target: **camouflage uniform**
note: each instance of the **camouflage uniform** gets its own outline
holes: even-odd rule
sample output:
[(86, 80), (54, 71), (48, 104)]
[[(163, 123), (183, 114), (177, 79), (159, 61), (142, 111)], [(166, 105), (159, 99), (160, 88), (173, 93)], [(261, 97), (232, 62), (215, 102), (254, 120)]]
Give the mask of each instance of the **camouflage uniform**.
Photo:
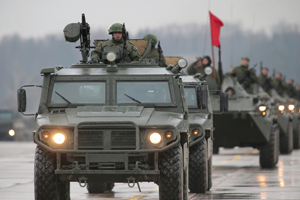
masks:
[(294, 88), (293, 84), (287, 84), (286, 89), (286, 91), (289, 97), (292, 98), (297, 98), (297, 91), (295, 87)]
[[(230, 74), (235, 77), (237, 77), (238, 82), (239, 81), (242, 81), (241, 85), (242, 85), (245, 90), (249, 93), (252, 93), (252, 89), (251, 86), (252, 84), (257, 82), (257, 77), (254, 70), (251, 70), (251, 72), (248, 68), (248, 64), (247, 66), (241, 65), (239, 66), (234, 68)], [(243, 78), (243, 82), (242, 80)]]
[(269, 90), (273, 88), (272, 83), (272, 79), (266, 75), (261, 74), (257, 79), (258, 84), (263, 88), (265, 92), (269, 92)]
[(272, 83), (273, 87), (277, 92), (279, 95), (283, 97), (286, 89), (285, 86), (284, 82), (280, 79), (274, 78), (276, 79), (273, 79)]
[[(151, 49), (149, 53), (146, 58), (147, 59), (153, 59), (155, 62), (158, 61), (159, 55), (158, 49), (154, 47), (157, 43), (157, 39), (155, 35), (151, 34), (146, 34), (144, 37), (144, 39), (152, 40)], [(161, 57), (162, 61), (162, 65), (163, 67), (167, 67), (166, 61), (164, 56), (162, 53)]]
[[(108, 40), (103, 42), (91, 52), (91, 58), (92, 62), (94, 60), (98, 62), (100, 62), (102, 59), (102, 54), (104, 50), (105, 47), (119, 47), (121, 51), (122, 50), (124, 42), (124, 40), (122, 39), (116, 39), (113, 37), (112, 36), (112, 40)], [(126, 41), (126, 46), (127, 54), (129, 57), (131, 61), (138, 61), (141, 57), (137, 49), (134, 44), (128, 41)], [(118, 33), (122, 33), (123, 31), (123, 25), (119, 23), (116, 23), (112, 25), (109, 30), (108, 29), (109, 34)]]
[[(117, 41), (113, 37), (112, 40), (108, 40), (103, 42), (91, 52), (91, 59), (97, 60), (99, 62), (101, 61), (103, 52), (105, 47), (119, 47), (121, 50), (123, 47), (123, 43), (124, 43), (123, 39)], [(137, 49), (134, 45), (134, 44), (128, 41), (126, 41), (127, 51), (129, 57), (131, 61), (138, 61), (140, 58), (141, 57)]]
[[(195, 62), (188, 66), (187, 70), (185, 71), (190, 75), (194, 75), (198, 73), (201, 73), (203, 76), (205, 73), (204, 69), (209, 66), (198, 66), (197, 63), (199, 60), (199, 59), (203, 59), (200, 57), (198, 57), (198, 60)], [(214, 90), (219, 89), (220, 87), (220, 79), (219, 74), (217, 70), (215, 70), (216, 76), (216, 82), (213, 77), (213, 72), (211, 75), (207, 76), (206, 80), (208, 83), (209, 89)]]

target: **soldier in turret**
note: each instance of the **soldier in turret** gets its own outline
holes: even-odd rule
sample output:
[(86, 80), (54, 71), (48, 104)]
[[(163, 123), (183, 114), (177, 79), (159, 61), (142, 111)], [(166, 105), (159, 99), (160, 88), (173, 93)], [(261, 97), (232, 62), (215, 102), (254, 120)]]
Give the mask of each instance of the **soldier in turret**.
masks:
[[(123, 50), (124, 50), (123, 47), (124, 42), (123, 37), (123, 25), (119, 23), (116, 23), (112, 25), (108, 31), (112, 36), (112, 39), (103, 42), (91, 52), (91, 59), (90, 63), (97, 63), (101, 61), (102, 61), (102, 53), (104, 52), (104, 48), (107, 47), (118, 47)], [(129, 57), (130, 61), (138, 61), (140, 58), (141, 57), (137, 49), (134, 44), (126, 40), (126, 50)]]
[(240, 66), (236, 67), (232, 70), (230, 74), (235, 77), (237, 77), (237, 79), (243, 87), (248, 93), (252, 93), (252, 88), (251, 86), (252, 84), (257, 82), (257, 77), (254, 70), (253, 69), (249, 69), (249, 65), (250, 59), (247, 57), (242, 57), (241, 64)]
[[(157, 43), (157, 37), (155, 35), (151, 34), (146, 34), (144, 37), (144, 39), (147, 39), (152, 41), (151, 46), (151, 50), (147, 56), (146, 58), (151, 59), (152, 59), (156, 62), (158, 61), (159, 57), (159, 53), (157, 48), (155, 48), (155, 47)], [(162, 68), (163, 67), (167, 67), (166, 61), (163, 54), (161, 53)]]

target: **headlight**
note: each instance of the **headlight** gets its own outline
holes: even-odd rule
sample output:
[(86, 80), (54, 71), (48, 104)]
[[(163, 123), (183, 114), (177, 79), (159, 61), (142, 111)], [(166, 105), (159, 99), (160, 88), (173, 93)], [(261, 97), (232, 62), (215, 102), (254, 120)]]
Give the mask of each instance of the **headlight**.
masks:
[(212, 74), (213, 70), (211, 67), (206, 67), (204, 70), (205, 74), (208, 75)]
[(56, 133), (53, 138), (54, 142), (57, 144), (63, 144), (65, 141), (66, 140), (66, 136), (64, 134), (60, 133)]
[(199, 134), (199, 130), (198, 129), (194, 129), (193, 132), (194, 135), (198, 135)]
[(165, 134), (165, 137), (169, 139), (170, 138), (171, 138), (173, 134), (172, 133), (171, 131), (167, 131)]
[(8, 132), (10, 136), (14, 136), (15, 135), (15, 131), (12, 129), (10, 130), (8, 131), (10, 132)]
[(178, 66), (181, 68), (185, 68), (187, 65), (187, 60), (183, 58), (182, 58), (178, 60)]
[(284, 105), (279, 105), (278, 108), (279, 111), (283, 111), (285, 109)]
[(107, 55), (107, 60), (111, 62), (115, 61), (117, 56), (114, 52), (109, 52)]
[(149, 134), (149, 140), (152, 144), (156, 145), (160, 143), (162, 139), (161, 135), (160, 134), (156, 132), (153, 132)]
[(258, 109), (262, 112), (266, 110), (268, 108), (265, 106), (259, 106), (259, 108)]
[(295, 106), (291, 104), (288, 106), (288, 108), (290, 111), (294, 110)]

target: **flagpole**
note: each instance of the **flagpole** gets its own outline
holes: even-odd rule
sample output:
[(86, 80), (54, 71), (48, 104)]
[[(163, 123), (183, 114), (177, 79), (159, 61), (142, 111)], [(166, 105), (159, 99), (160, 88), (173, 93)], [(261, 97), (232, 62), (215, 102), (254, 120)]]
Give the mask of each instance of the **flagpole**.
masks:
[(220, 84), (222, 84), (223, 78), (223, 71), (222, 67), (221, 54), (221, 45), (219, 45), (219, 56), (218, 69), (220, 81)]
[(213, 77), (216, 82), (216, 76), (215, 63), (214, 51), (214, 47), (212, 43), (211, 45), (212, 53), (213, 67)]

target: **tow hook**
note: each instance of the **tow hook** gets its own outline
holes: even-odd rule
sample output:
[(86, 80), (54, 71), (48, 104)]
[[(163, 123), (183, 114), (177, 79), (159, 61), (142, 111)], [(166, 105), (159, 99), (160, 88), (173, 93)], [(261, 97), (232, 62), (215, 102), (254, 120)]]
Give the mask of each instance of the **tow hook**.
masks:
[(137, 182), (136, 181), (134, 177), (129, 177), (128, 179), (127, 177), (128, 185), (131, 189), (132, 188), (136, 185), (134, 184), (137, 183), (139, 191), (140, 193), (141, 191), (141, 189), (139, 183)]
[(85, 177), (79, 177), (79, 178), (78, 182), (81, 187), (86, 187), (87, 183), (87, 178)]

